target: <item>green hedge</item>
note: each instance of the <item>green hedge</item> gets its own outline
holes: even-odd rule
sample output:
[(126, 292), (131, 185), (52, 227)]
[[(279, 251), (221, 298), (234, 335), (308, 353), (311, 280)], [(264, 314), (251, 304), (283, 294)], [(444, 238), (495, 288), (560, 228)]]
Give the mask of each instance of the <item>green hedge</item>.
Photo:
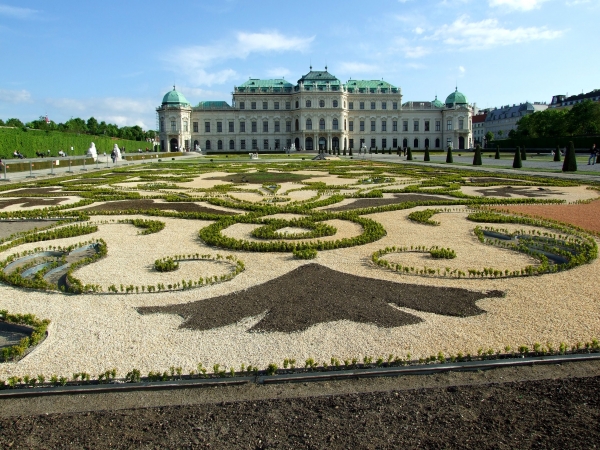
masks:
[(494, 140), (493, 143), (504, 149), (507, 148), (514, 148), (517, 146), (524, 146), (529, 151), (533, 149), (554, 149), (557, 145), (561, 148), (567, 147), (569, 141), (573, 141), (575, 148), (580, 149), (589, 149), (593, 143), (599, 144), (600, 140), (600, 136), (575, 136), (573, 137), (555, 137), (533, 138), (506, 139), (500, 140)]
[(62, 150), (71, 155), (70, 148), (74, 148), (73, 155), (85, 155), (92, 141), (94, 142), (99, 153), (105, 152), (109, 155), (115, 144), (131, 152), (136, 152), (139, 148), (143, 150), (151, 145), (145, 141), (135, 141), (83, 134), (76, 134), (53, 131), (48, 132), (30, 129), (26, 131), (14, 128), (0, 128), (0, 157), (5, 158), (11, 158), (15, 150), (20, 152), (26, 157), (36, 157), (35, 151), (46, 152), (49, 148), (52, 155), (57, 156), (58, 151)]

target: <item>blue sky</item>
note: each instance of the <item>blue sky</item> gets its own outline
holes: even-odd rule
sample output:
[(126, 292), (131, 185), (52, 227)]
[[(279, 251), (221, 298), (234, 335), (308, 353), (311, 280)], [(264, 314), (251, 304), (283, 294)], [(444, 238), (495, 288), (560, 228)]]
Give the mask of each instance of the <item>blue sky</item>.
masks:
[(299, 2), (227, 0), (119, 1), (86, 2), (76, 1), (0, 0), (0, 118), (17, 117), (26, 122), (45, 114), (59, 123), (72, 117), (95, 118), (122, 125), (139, 125), (146, 129), (156, 128), (155, 109), (174, 83), (193, 105), (202, 100), (231, 100), (232, 88), (250, 78), (284, 77), (294, 83), (313, 66), (315, 70), (327, 69), (340, 79), (384, 79), (402, 89), (403, 101), (432, 100), (436, 94), (443, 100), (456, 86), (481, 108), (530, 101), (550, 101), (553, 94), (575, 94), (600, 88), (600, 0), (393, 0), (373, 3), (350, 0), (342, 2)]

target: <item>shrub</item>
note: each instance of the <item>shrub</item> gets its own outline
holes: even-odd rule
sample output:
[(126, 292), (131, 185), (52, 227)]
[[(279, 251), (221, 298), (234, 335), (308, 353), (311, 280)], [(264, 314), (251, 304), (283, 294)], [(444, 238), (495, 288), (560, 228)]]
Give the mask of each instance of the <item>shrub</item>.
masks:
[(155, 270), (156, 270), (160, 272), (169, 272), (177, 270), (179, 267), (179, 263), (175, 261), (172, 258), (169, 257), (158, 260), (156, 260), (154, 264)]
[(521, 152), (519, 147), (517, 145), (515, 152), (512, 168), (522, 168)]
[(408, 147), (407, 150), (407, 160), (413, 160), (413, 157), (411, 147)]
[(475, 150), (473, 161), (473, 165), (482, 165), (481, 152), (481, 148), (479, 144), (477, 144)]
[(452, 259), (456, 258), (456, 255), (455, 251), (449, 248), (431, 248), (429, 252), (432, 258), (441, 259)]
[(500, 155), (499, 146), (498, 144), (496, 147), (495, 157), (493, 158), (497, 159), (500, 159)]
[(303, 259), (307, 260), (310, 259), (314, 259), (316, 258), (318, 253), (316, 249), (311, 248), (307, 248), (305, 249), (294, 249), (292, 252), (294, 257), (298, 259)]
[(570, 141), (568, 147), (565, 157), (562, 170), (564, 172), (573, 171), (577, 171), (577, 165), (575, 152), (574, 145), (572, 141)]
[(424, 159), (424, 161), (430, 161), (430, 157), (429, 148), (427, 145), (425, 148)]
[(561, 155), (559, 145), (557, 145), (555, 150), (554, 155), (553, 161), (558, 162), (562, 161), (561, 160)]
[(451, 149), (450, 145), (447, 150), (446, 164), (447, 163), (453, 163), (452, 147)]
[(527, 160), (527, 158), (525, 146), (524, 146), (522, 147), (521, 148), (521, 158), (523, 161)]

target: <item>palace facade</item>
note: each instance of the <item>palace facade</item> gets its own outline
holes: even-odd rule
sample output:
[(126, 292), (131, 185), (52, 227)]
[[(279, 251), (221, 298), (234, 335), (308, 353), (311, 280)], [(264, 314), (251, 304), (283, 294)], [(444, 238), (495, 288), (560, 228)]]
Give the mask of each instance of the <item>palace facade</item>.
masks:
[(410, 147), (414, 149), (444, 149), (449, 146), (460, 149), (472, 147), (472, 132), (471, 119), (473, 110), (464, 95), (456, 90), (447, 97), (444, 104), (439, 100), (402, 102), (401, 89), (383, 80), (349, 80), (345, 84), (327, 71), (313, 71), (311, 66), (310, 71), (293, 84), (283, 79), (251, 79), (234, 89), (231, 105), (224, 101), (203, 101), (193, 107), (175, 88), (164, 96), (162, 104), (157, 108), (160, 144), (163, 150), (178, 151), (185, 149), (199, 149), (210, 152), (241, 152), (282, 150), (292, 146), (304, 150), (357, 150), (362, 147), (384, 149)]

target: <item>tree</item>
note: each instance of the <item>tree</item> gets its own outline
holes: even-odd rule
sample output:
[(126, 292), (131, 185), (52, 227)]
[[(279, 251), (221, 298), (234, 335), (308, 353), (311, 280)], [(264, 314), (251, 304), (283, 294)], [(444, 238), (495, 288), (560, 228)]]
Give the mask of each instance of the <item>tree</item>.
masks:
[(572, 135), (588, 135), (600, 133), (600, 103), (589, 100), (585, 100), (584, 102), (578, 103), (568, 112), (567, 125), (569, 133)]
[(486, 146), (489, 146), (494, 139), (494, 133), (490, 131), (489, 131), (485, 134)]
[(446, 163), (453, 163), (452, 147), (448, 146), (447, 152)]
[(86, 123), (83, 119), (79, 118), (71, 118), (64, 124), (66, 128), (67, 131), (77, 133), (83, 133), (87, 132), (87, 127)]
[(553, 161), (558, 162), (562, 161), (561, 160), (561, 155), (559, 145), (557, 145), (556, 148), (554, 155)]
[(513, 162), (513, 168), (522, 168), (521, 152), (519, 147), (517, 145), (516, 149)]
[(475, 150), (475, 152), (473, 160), (473, 165), (482, 165), (481, 150), (481, 148), (479, 144), (477, 144)]
[(25, 125), (19, 119), (15, 118), (9, 118), (6, 122), (6, 126), (10, 127), (23, 128)]
[(94, 117), (90, 117), (86, 123), (88, 131), (91, 134), (98, 134), (98, 122)]
[(498, 159), (500, 159), (500, 153), (499, 148), (500, 148), (498, 144), (496, 147), (495, 157), (493, 158)]
[(521, 147), (521, 158), (524, 162), (527, 159), (525, 146)]
[(3, 120), (1, 118), (0, 120), (0, 126), (4, 126), (5, 124)]
[(408, 147), (407, 150), (407, 160), (413, 160), (413, 157), (412, 152), (410, 147)]
[(430, 161), (429, 147), (427, 145), (425, 148), (424, 161)]
[(570, 141), (568, 147), (563, 164), (562, 172), (566, 172), (577, 171), (577, 166), (574, 145), (572, 141)]

